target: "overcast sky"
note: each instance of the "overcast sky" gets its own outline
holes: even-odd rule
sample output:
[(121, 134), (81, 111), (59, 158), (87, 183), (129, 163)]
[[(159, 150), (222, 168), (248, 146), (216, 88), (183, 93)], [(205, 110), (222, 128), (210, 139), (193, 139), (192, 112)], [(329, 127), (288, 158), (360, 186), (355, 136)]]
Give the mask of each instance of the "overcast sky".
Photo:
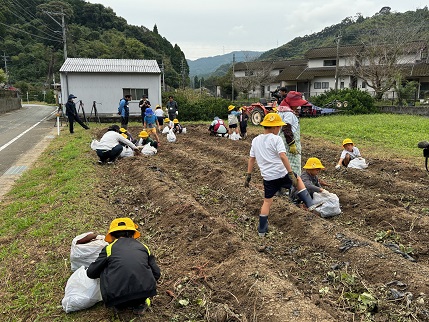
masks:
[(427, 6), (427, 0), (392, 0), (388, 1), (372, 0), (303, 0), (299, 1), (283, 0), (184, 0), (180, 1), (174, 0), (88, 0), (92, 3), (100, 3), (107, 7), (111, 7), (117, 14), (127, 20), (128, 24), (147, 27), (151, 31), (156, 23), (160, 35), (166, 38), (170, 43), (178, 45), (185, 54), (186, 58), (193, 60), (204, 57), (209, 57), (242, 50), (263, 51), (276, 48), (298, 36), (303, 36), (317, 32), (327, 27), (340, 22), (347, 17), (354, 17), (359, 13), (365, 17), (372, 16), (385, 6), (390, 7), (393, 12), (403, 12)]

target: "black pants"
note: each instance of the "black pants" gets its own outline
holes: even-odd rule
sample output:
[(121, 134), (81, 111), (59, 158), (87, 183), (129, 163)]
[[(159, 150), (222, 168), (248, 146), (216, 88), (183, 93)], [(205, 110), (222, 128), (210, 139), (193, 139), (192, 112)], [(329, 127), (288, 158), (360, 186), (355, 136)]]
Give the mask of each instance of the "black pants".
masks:
[(89, 129), (89, 127), (84, 123), (82, 121), (79, 117), (78, 115), (68, 115), (69, 127), (70, 133), (74, 133), (74, 122), (76, 122), (80, 124), (84, 129)]
[(121, 116), (121, 127), (127, 129), (129, 117), (128, 116), (124, 117)]
[(123, 146), (119, 144), (110, 150), (101, 150), (97, 149), (96, 152), (100, 160), (100, 161), (104, 162), (111, 161), (109, 162), (114, 162), (116, 159), (121, 153), (123, 149)]

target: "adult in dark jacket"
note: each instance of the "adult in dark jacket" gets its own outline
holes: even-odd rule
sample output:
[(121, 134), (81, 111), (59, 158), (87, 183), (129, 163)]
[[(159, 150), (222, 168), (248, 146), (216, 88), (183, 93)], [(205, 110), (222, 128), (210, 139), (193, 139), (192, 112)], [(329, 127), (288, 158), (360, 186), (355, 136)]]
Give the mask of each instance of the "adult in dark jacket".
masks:
[(93, 279), (100, 278), (100, 288), (103, 300), (107, 307), (114, 307), (118, 310), (122, 310), (128, 308), (133, 308), (133, 313), (140, 315), (144, 312), (150, 302), (148, 298), (157, 295), (156, 282), (160, 277), (160, 270), (155, 260), (148, 247), (135, 239), (141, 236), (137, 230), (138, 226), (129, 218), (117, 218), (112, 221), (110, 228), (105, 238), (110, 244), (101, 251), (98, 258), (87, 268), (87, 276)]
[(140, 106), (141, 112), (142, 124), (144, 124), (144, 120), (145, 114), (146, 109), (151, 107), (151, 104), (146, 95), (143, 95), (142, 98), (139, 103), (139, 108)]
[(70, 133), (74, 133), (74, 122), (76, 122), (80, 124), (84, 129), (88, 130), (89, 128), (86, 124), (82, 122), (82, 121), (79, 117), (76, 108), (76, 103), (72, 100), (78, 97), (74, 96), (76, 95), (70, 94), (68, 98), (68, 100), (65, 106), (66, 108), (66, 114), (68, 118), (69, 125), (69, 129)]
[(172, 120), (176, 118), (178, 114), (178, 106), (177, 102), (173, 99), (173, 96), (169, 96), (169, 100), (166, 105), (167, 110), (169, 119)]

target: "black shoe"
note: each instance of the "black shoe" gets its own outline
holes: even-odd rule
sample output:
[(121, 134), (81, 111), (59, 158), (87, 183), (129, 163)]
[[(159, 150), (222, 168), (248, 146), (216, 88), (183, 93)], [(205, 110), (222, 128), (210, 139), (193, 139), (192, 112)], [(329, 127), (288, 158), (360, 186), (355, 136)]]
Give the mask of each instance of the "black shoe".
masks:
[(133, 314), (136, 315), (140, 315), (138, 316), (144, 315), (144, 312), (147, 311), (148, 307), (146, 303), (133, 308)]

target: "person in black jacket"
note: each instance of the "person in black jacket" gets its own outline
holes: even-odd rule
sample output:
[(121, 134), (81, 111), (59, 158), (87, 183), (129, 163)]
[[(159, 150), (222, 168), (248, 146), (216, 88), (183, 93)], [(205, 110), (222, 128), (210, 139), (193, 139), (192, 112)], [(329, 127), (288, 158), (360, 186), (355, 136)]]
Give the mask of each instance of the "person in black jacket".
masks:
[(90, 264), (87, 270), (87, 276), (93, 279), (100, 278), (100, 288), (103, 300), (107, 307), (113, 307), (117, 310), (123, 310), (128, 308), (132, 308), (135, 315), (142, 315), (150, 304), (149, 298), (157, 295), (156, 286), (156, 282), (160, 277), (160, 269), (157, 264), (154, 257), (147, 246), (135, 240), (141, 235), (137, 230), (138, 226), (129, 218), (118, 218), (113, 220), (105, 239), (109, 244), (101, 251), (97, 260)]
[(66, 114), (68, 118), (69, 125), (69, 129), (70, 133), (74, 133), (74, 128), (73, 123), (76, 122), (80, 124), (84, 129), (88, 130), (89, 128), (86, 124), (82, 122), (82, 121), (79, 117), (77, 112), (75, 103), (72, 99), (78, 98), (72, 94), (70, 94), (68, 98), (68, 100), (65, 106), (66, 108)]

